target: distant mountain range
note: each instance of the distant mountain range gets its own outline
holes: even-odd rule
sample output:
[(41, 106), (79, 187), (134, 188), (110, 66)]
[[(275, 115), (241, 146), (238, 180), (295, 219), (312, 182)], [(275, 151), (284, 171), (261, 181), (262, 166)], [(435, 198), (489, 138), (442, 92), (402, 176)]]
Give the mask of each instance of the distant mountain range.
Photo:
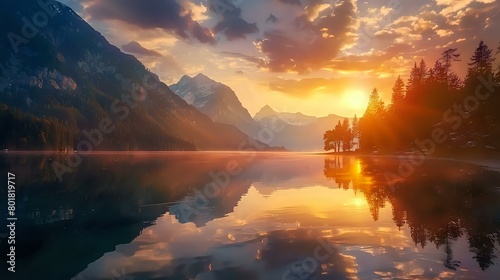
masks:
[[(47, 7), (38, 6), (40, 1), (31, 0), (23, 1), (6, 0), (0, 12), (0, 131), (0, 147), (21, 150), (56, 150), (77, 149), (79, 143), (86, 143), (86, 151), (91, 141), (93, 150), (234, 150), (248, 140), (248, 136), (232, 126), (213, 121), (180, 98), (134, 57), (123, 53), (104, 38), (71, 9), (61, 3), (48, 1)], [(222, 93), (227, 89), (220, 87), (222, 101), (227, 97), (227, 104), (234, 104), (235, 108), (228, 105), (227, 112), (221, 112), (220, 117), (238, 113), (237, 100), (231, 100), (231, 95)], [(28, 20), (42, 11), (49, 19), (43, 27), (37, 28)], [(242, 120), (253, 121), (242, 113)], [(200, 76), (196, 80), (207, 80)]]
[(234, 126), (257, 139), (259, 138), (259, 132), (265, 128), (284, 127), (281, 131), (273, 134), (273, 138), (269, 145), (274, 146), (283, 146), (287, 149), (293, 151), (324, 151), (323, 135), (326, 130), (333, 129), (339, 120), (342, 121), (344, 117), (333, 115), (320, 118), (305, 115), (301, 113), (296, 113), (276, 112), (270, 106), (266, 105), (252, 118), (247, 109), (242, 105), (234, 91), (226, 85), (215, 81), (200, 73), (194, 77), (184, 76), (177, 83), (170, 86), (172, 90), (189, 104), (195, 107), (208, 116), (214, 121)]
[(332, 114), (325, 117), (319, 118), (305, 115), (301, 113), (297, 113), (275, 112), (270, 106), (266, 105), (253, 117), (262, 127), (274, 128), (282, 126), (282, 131), (274, 134), (274, 140), (269, 144), (277, 146), (282, 146), (294, 151), (324, 151), (324, 147), (323, 136), (326, 131), (334, 128), (338, 121), (343, 121), (344, 117)]
[(243, 132), (256, 138), (260, 127), (260, 126), (251, 116), (246, 108), (244, 108), (233, 90), (229, 87), (221, 83), (215, 81), (200, 73), (192, 78), (186, 75), (181, 78), (178, 83), (170, 86), (173, 91), (185, 101), (196, 108), (216, 122), (227, 124), (237, 127)]

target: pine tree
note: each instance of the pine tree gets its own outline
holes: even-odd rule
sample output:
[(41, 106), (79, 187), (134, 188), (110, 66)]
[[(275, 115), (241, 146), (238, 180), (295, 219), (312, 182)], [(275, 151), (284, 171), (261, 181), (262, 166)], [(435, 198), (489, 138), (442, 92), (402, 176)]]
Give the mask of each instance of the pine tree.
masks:
[(407, 93), (413, 93), (417, 89), (419, 81), (419, 68), (417, 67), (417, 63), (415, 62), (413, 67), (411, 70), (409, 78), (407, 83), (407, 87), (406, 89)]
[[(434, 66), (431, 70), (432, 74), (432, 78), (430, 78), (428, 82), (431, 84), (446, 84), (447, 82), (447, 71), (446, 67), (442, 61), (441, 59), (437, 60), (436, 59)], [(431, 85), (434, 86), (436, 85)]]
[(418, 71), (418, 77), (421, 85), (422, 84), (423, 84), (427, 78), (428, 76), (427, 64), (426, 63), (422, 58), (421, 60)]
[(439, 60), (443, 69), (446, 79), (447, 84), (448, 82), (449, 77), (453, 74), (451, 70), (452, 64), (454, 62), (460, 62), (460, 54), (456, 52), (459, 50), (456, 48), (451, 48), (442, 52), (442, 56)]
[(384, 103), (381, 99), (379, 95), (378, 91), (375, 87), (370, 95), (367, 108), (363, 117), (373, 117), (377, 118), (378, 117), (382, 117), (382, 116), (384, 112)]
[(404, 82), (400, 76), (399, 75), (392, 89), (391, 109), (393, 110), (400, 105), (401, 105), (405, 97), (405, 95)]
[(416, 62), (410, 73), (410, 76), (406, 88), (406, 96), (409, 103), (414, 103), (420, 98), (419, 95), (429, 76), (429, 72), (428, 72), (426, 62), (422, 59), (418, 67)]
[(344, 152), (347, 151), (351, 150), (352, 146), (352, 131), (349, 124), (349, 121), (346, 117), (343, 121), (341, 128), (342, 150), (343, 149)]
[(358, 120), (356, 113), (352, 121), (352, 135), (353, 139), (356, 139), (354, 143), (353, 141), (353, 145), (358, 144), (358, 149), (359, 147), (359, 138), (360, 134), (359, 127), (359, 118)]
[(380, 136), (381, 131), (376, 129), (383, 124), (382, 123), (385, 113), (385, 109), (384, 102), (380, 98), (378, 91), (375, 87), (370, 95), (367, 108), (360, 122), (360, 148), (369, 150), (376, 146), (380, 144), (381, 134)]
[(492, 55), (492, 50), (488, 48), (488, 46), (481, 40), (472, 57), (470, 58), (471, 62), (467, 64), (469, 65), (467, 78), (469, 81), (478, 77), (482, 75), (486, 75), (487, 76), (493, 73), (493, 63), (494, 59)]

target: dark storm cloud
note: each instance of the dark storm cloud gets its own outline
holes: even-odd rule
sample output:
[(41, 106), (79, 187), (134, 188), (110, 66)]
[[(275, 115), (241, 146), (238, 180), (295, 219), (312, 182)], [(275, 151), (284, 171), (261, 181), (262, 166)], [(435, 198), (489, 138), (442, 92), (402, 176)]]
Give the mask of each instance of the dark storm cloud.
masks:
[(300, 1), (301, 0), (278, 0), (279, 2), (287, 4), (296, 5), (301, 6), (302, 5)]
[(291, 30), (282, 31), (282, 30), (265, 32), (263, 38), (258, 44), (261, 50), (267, 57), (267, 61), (261, 66), (275, 72), (285, 72), (289, 71), (301, 73), (306, 73), (321, 68), (338, 55), (342, 47), (354, 41), (353, 26), (355, 22), (355, 6), (351, 0), (345, 0), (328, 11), (322, 16), (312, 23), (305, 13), (294, 20)]
[(241, 9), (237, 8), (232, 11), (224, 14), (223, 19), (214, 26), (213, 31), (216, 33), (223, 33), (229, 41), (236, 39), (245, 38), (245, 35), (255, 33), (256, 33), (260, 30), (257, 27), (256, 23), (249, 23), (242, 18), (241, 17)]
[(209, 29), (202, 27), (197, 21), (193, 20), (191, 14), (187, 11), (177, 2), (173, 0), (150, 0), (146, 1), (126, 0), (97, 0), (93, 1), (86, 1), (90, 5), (85, 9), (85, 13), (91, 17), (91, 20), (119, 20), (143, 29), (152, 29), (159, 28), (173, 33), (185, 39), (193, 38), (203, 43), (213, 43), (214, 39)]
[(137, 42), (135, 41), (130, 41), (130, 42), (122, 46), (121, 48), (126, 52), (134, 54), (148, 56), (161, 57), (162, 55), (156, 51), (145, 48)]
[(208, 5), (209, 9), (220, 19), (218, 23), (214, 26), (213, 31), (215, 33), (223, 33), (228, 40), (242, 39), (246, 37), (246, 35), (255, 33), (259, 32), (259, 30), (256, 23), (250, 23), (245, 20), (241, 17), (241, 9), (236, 6), (237, 2), (229, 0), (209, 0)]
[(270, 22), (274, 23), (278, 22), (278, 18), (272, 14), (270, 14), (268, 18), (267, 17), (266, 22)]

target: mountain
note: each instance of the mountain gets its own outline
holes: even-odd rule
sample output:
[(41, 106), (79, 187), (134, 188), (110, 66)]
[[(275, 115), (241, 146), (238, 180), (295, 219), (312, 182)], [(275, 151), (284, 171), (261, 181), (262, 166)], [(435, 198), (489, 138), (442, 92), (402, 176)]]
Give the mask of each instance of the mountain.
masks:
[(305, 115), (301, 113), (297, 113), (275, 112), (270, 106), (266, 105), (260, 111), (255, 114), (254, 118), (263, 128), (270, 128), (276, 131), (272, 140), (269, 144), (275, 146), (283, 146), (292, 151), (324, 151), (323, 135), (326, 131), (334, 128), (338, 121), (343, 121), (344, 117), (332, 114), (325, 117), (319, 118)]
[[(270, 128), (273, 132), (273, 136), (269, 145), (276, 147), (282, 147), (294, 151), (323, 151), (324, 147), (323, 138), (325, 131), (334, 128), (338, 121), (342, 121), (344, 117), (333, 115), (320, 118), (305, 115), (301, 113), (296, 113), (276, 112), (270, 106), (266, 105), (252, 118), (248, 111), (241, 103), (234, 92), (231, 88), (200, 73), (194, 77), (184, 76), (177, 83), (169, 86), (174, 92), (189, 104), (195, 107), (208, 116), (214, 121), (235, 126), (245, 133), (258, 139), (259, 133), (264, 131), (263, 128)], [(278, 128), (283, 127), (283, 130)]]
[(184, 76), (176, 84), (169, 86), (172, 90), (189, 104), (192, 105), (216, 122), (232, 125), (238, 128), (245, 133), (254, 137), (257, 137), (260, 126), (251, 116), (246, 108), (244, 108), (233, 90), (229, 87), (221, 83), (215, 81), (200, 73), (194, 77)]
[(318, 119), (315, 117), (305, 115), (299, 112), (295, 113), (280, 112), (280, 113), (274, 111), (269, 105), (265, 105), (254, 117), (255, 120), (259, 122), (263, 127), (271, 125), (269, 124), (274, 124), (278, 120), (283, 122), (288, 125), (299, 126), (306, 126), (315, 123)]
[[(235, 150), (243, 143), (248, 143), (248, 136), (232, 126), (214, 122), (175, 94), (140, 62), (135, 57), (123, 53), (104, 38), (70, 8), (58, 2), (29, 0), (25, 1), (5, 0), (0, 11), (0, 127), (0, 147), (12, 149), (63, 150), (69, 149), (96, 150)], [(261, 147), (269, 148), (260, 142)]]

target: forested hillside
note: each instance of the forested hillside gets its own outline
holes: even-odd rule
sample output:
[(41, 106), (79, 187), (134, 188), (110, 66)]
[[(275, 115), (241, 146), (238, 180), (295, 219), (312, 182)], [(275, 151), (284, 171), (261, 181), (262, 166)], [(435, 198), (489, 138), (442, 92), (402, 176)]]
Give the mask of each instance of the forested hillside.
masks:
[[(376, 150), (389, 152), (413, 150), (420, 150), (427, 153), (437, 152), (450, 154), (456, 152), (487, 153), (496, 152), (500, 147), (500, 73), (495, 57), (498, 52), (480, 41), (474, 53), (466, 57), (460, 54), (458, 49), (454, 48), (448, 49), (442, 52), (442, 56), (430, 67), (423, 59), (413, 67), (406, 84), (400, 76), (396, 81), (393, 88), (391, 105), (386, 106), (380, 97), (378, 90), (374, 89), (370, 96), (369, 103), (363, 117), (360, 122), (360, 141), (362, 149), (369, 152)], [(459, 77), (452, 69), (461, 62), (466, 62), (468, 69), (465, 77)]]
[[(6, 8), (0, 10), (0, 106), (2, 132), (0, 147), (11, 149), (59, 150), (76, 149), (81, 140), (93, 143), (92, 150), (235, 150), (243, 143), (251, 142), (245, 134), (231, 126), (215, 123), (177, 96), (151, 72), (134, 57), (121, 52), (68, 7), (62, 4), (50, 1), (43, 5), (34, 0), (24, 1), (7, 0)], [(269, 148), (266, 144), (258, 143), (260, 148)]]

